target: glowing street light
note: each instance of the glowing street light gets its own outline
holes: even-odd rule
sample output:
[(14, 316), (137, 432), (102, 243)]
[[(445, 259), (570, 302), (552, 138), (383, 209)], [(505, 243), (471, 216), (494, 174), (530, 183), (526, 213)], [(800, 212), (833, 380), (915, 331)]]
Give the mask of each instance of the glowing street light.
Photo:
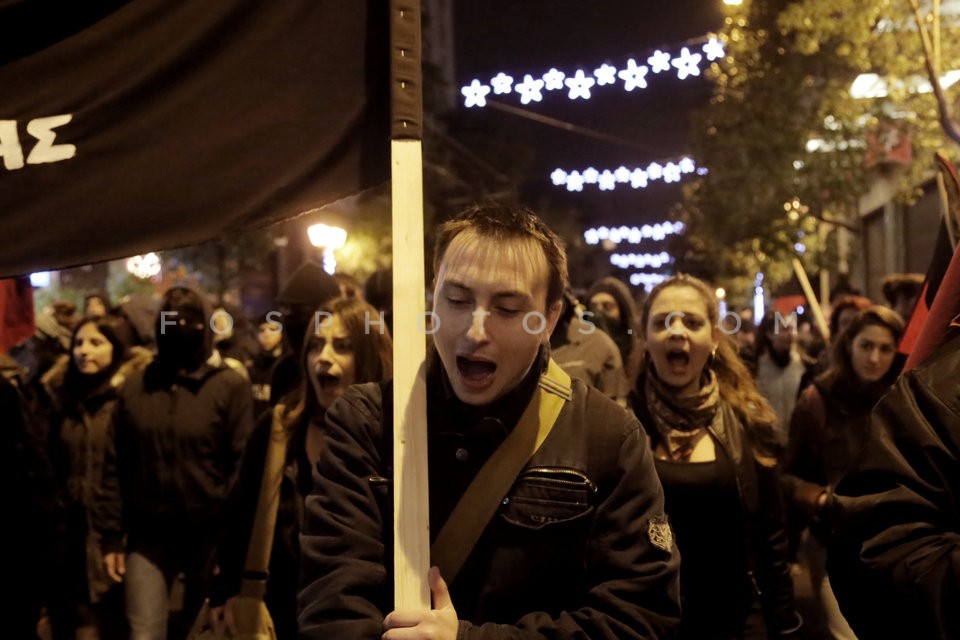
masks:
[(156, 253), (150, 252), (149, 254), (133, 256), (126, 261), (126, 267), (129, 273), (138, 278), (144, 279), (148, 279), (156, 277), (160, 275), (162, 268), (160, 257)]
[(313, 246), (322, 249), (323, 255), (323, 268), (329, 274), (334, 274), (336, 267), (336, 260), (334, 255), (334, 251), (344, 246), (347, 237), (347, 233), (344, 229), (334, 226), (319, 223), (310, 226), (307, 230), (309, 240)]

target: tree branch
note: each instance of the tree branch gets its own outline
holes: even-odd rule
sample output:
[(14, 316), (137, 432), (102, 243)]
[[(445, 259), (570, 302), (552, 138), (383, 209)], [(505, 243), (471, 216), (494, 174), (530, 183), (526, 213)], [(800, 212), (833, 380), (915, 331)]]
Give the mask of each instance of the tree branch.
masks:
[(924, 53), (925, 64), (931, 85), (938, 104), (941, 124), (947, 136), (960, 145), (960, 127), (953, 120), (950, 112), (950, 108), (943, 91), (933, 60), (933, 48), (930, 36), (923, 22), (918, 2), (917, 0), (908, 0), (914, 15), (918, 28)]

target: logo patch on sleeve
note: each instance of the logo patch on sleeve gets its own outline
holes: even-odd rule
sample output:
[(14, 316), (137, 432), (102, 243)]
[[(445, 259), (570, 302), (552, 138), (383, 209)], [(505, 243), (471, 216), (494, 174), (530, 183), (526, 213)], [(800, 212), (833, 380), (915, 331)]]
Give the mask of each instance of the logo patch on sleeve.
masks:
[(652, 545), (668, 553), (671, 553), (674, 542), (672, 530), (666, 516), (660, 515), (650, 519), (648, 526), (648, 535)]

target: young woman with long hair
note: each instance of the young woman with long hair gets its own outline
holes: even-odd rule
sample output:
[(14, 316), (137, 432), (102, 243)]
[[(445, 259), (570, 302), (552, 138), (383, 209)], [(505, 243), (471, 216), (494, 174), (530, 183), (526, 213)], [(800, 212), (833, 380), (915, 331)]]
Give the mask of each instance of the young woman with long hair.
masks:
[(784, 486), (787, 497), (812, 527), (804, 549), (815, 592), (822, 607), (831, 637), (839, 639), (855, 637), (840, 611), (826, 575), (825, 565), (834, 487), (852, 464), (867, 435), (870, 411), (894, 382), (898, 373), (894, 363), (897, 345), (904, 331), (904, 322), (897, 313), (883, 306), (872, 306), (858, 312), (833, 342), (832, 366), (805, 389), (798, 401), (791, 420), (789, 443), (785, 460)]
[(633, 407), (650, 438), (666, 501), (666, 506), (681, 554), (681, 638), (739, 639), (789, 636), (799, 628), (787, 558), (787, 542), (777, 468), (779, 449), (775, 428), (776, 415), (757, 389), (732, 340), (720, 330), (718, 303), (710, 287), (695, 277), (679, 274), (653, 288), (641, 312), (641, 328), (645, 343), (644, 372), (638, 377), (632, 398)]
[[(296, 638), (296, 600), (299, 566), (299, 538), (303, 502), (312, 487), (312, 468), (321, 452), (318, 445), (326, 412), (351, 384), (381, 381), (392, 376), (392, 341), (385, 324), (378, 324), (379, 312), (358, 297), (337, 297), (318, 308), (307, 330), (301, 357), (303, 381), (298, 391), (282, 401), (290, 407), (282, 416), (288, 440), (285, 472), (283, 477), (265, 600), (280, 640)], [(232, 604), (230, 598), (238, 593), (256, 510), (272, 423), (272, 413), (267, 413), (259, 422), (249, 442), (236, 492), (231, 497), (225, 537), (219, 555), (220, 571), (211, 600), (212, 626), (230, 625)]]
[(65, 507), (65, 533), (58, 561), (62, 564), (55, 582), (50, 610), (53, 638), (119, 638), (125, 636), (122, 588), (108, 577), (102, 561), (99, 535), (92, 529), (90, 521), (93, 498), (100, 484), (110, 418), (116, 404), (117, 390), (129, 374), (146, 366), (152, 357), (146, 350), (138, 348), (128, 349), (131, 331), (122, 318), (102, 314), (81, 320), (72, 333), (70, 353), (61, 357), (42, 377), (42, 382), (53, 404), (49, 446)]

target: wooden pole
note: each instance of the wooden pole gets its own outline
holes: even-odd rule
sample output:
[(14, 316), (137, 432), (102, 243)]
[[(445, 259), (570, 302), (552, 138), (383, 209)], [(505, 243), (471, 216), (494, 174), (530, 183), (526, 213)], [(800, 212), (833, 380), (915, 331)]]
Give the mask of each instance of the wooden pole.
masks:
[(821, 307), (814, 293), (813, 289), (803, 266), (799, 259), (793, 257), (792, 262), (794, 270), (803, 290), (813, 314), (818, 327), (825, 341), (829, 344), (830, 336), (829, 328), (827, 324)]
[(422, 104), (420, 12), (419, 0), (391, 0), (392, 186), (394, 361), (393, 487), (394, 503), (394, 565), (395, 609), (429, 609), (431, 602), (426, 577), (430, 565), (429, 546), (429, 514), (427, 464), (425, 353), (424, 307), (425, 301), (422, 165)]

